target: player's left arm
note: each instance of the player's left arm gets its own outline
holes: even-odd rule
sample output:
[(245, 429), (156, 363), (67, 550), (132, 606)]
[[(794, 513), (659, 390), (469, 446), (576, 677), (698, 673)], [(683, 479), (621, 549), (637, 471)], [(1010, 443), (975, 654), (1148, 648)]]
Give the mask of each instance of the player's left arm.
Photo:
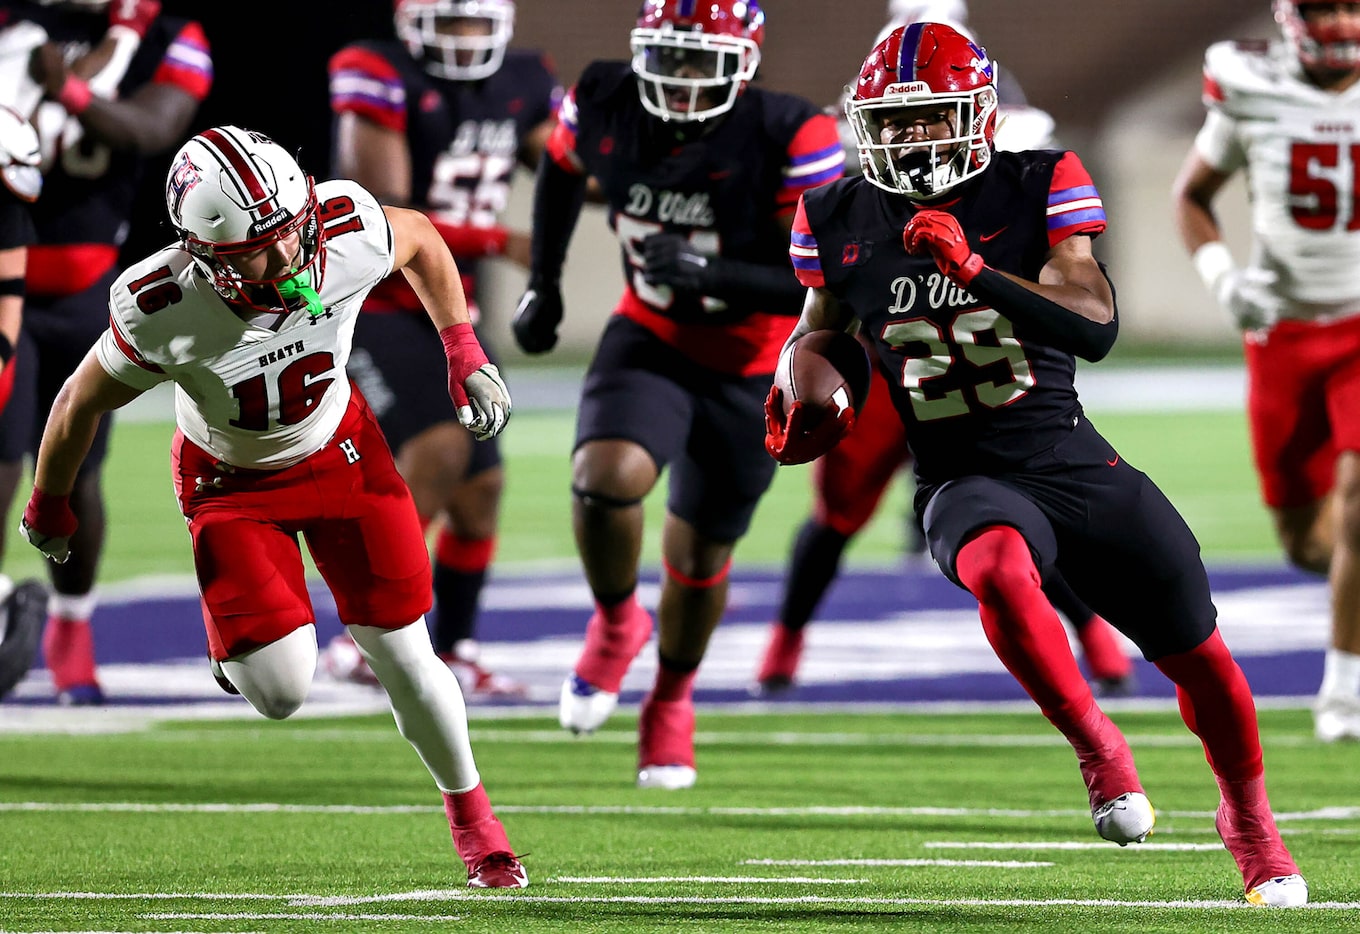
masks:
[[(788, 263), (759, 263), (703, 254), (685, 237), (675, 232), (663, 232), (646, 237), (642, 243), (644, 262), (643, 274), (649, 283), (686, 290), (732, 303), (751, 305), (776, 313), (795, 304), (803, 296), (803, 289)], [(819, 112), (809, 117), (795, 132), (787, 146), (780, 189), (776, 193), (773, 208), (774, 219), (785, 236), (791, 233), (796, 207), (803, 192), (841, 177), (844, 170), (844, 155), (834, 118)]]
[(509, 393), (494, 364), (490, 363), (473, 330), (458, 268), (442, 236), (428, 217), (419, 211), (385, 205), (383, 210), (392, 231), (393, 253), (393, 271), (401, 270), (416, 293), (439, 332), (445, 350), (448, 367), (448, 389), (460, 423), (482, 441), (494, 436), (504, 428), (512, 410)]
[[(202, 28), (191, 22), (174, 38), (152, 79), (124, 98), (94, 93), (91, 87), (100, 83), (100, 74), (85, 76), (76, 73), (64, 62), (61, 47), (49, 42), (34, 51), (31, 67), (33, 77), (43, 86), (47, 96), (63, 105), (97, 139), (114, 149), (149, 154), (163, 151), (182, 141), (202, 99), (207, 96), (212, 80), (211, 58)], [(110, 5), (111, 26), (104, 43), (126, 42), (131, 33), (140, 44), (155, 17), (159, 5), (142, 2)], [(118, 20), (118, 11), (127, 6), (135, 15), (126, 21)]]

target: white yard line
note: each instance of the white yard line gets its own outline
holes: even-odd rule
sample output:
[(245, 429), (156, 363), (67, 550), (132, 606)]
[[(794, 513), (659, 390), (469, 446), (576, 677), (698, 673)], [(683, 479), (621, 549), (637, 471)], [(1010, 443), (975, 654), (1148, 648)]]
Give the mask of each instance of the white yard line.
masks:
[(1129, 847), (1112, 848), (1108, 842), (1060, 841), (929, 841), (922, 844), (925, 849), (1034, 850), (1094, 850), (1130, 853), (1152, 851), (1220, 851), (1224, 848), (1218, 843), (1144, 843)]
[(989, 868), (1041, 868), (1052, 867), (1055, 863), (1043, 861), (985, 860), (927, 859), (919, 858), (881, 859), (836, 859), (816, 860), (794, 859), (748, 859), (741, 862), (745, 865), (776, 866), (840, 866), (863, 867), (966, 867)]
[[(844, 817), (851, 816), (914, 817), (1001, 817), (1019, 819), (1040, 819), (1090, 816), (1085, 809), (1007, 809), (921, 806), (905, 807), (847, 806), (755, 807), (727, 806), (704, 807), (621, 805), (529, 805), (497, 804), (497, 813), (508, 814), (607, 815), (640, 816)], [(310, 805), (263, 802), (244, 803), (30, 802), (0, 802), (0, 812), (83, 812), (275, 814), (358, 814), (369, 815), (443, 813), (441, 808), (428, 805), (367, 806), (342, 804)], [(1305, 811), (1276, 813), (1277, 822), (1360, 820), (1360, 806), (1334, 806)], [(1215, 812), (1162, 810), (1162, 816), (1189, 819), (1211, 819)]]

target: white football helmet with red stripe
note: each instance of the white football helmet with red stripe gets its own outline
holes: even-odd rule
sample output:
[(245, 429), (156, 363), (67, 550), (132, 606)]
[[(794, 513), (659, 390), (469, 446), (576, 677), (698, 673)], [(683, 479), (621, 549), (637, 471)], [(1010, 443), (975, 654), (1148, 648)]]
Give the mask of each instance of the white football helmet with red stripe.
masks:
[[(1306, 68), (1337, 72), (1349, 72), (1360, 68), (1360, 0), (1335, 0), (1315, 5), (1331, 8), (1308, 18), (1302, 8), (1312, 5), (1306, 0), (1275, 0), (1273, 7), (1274, 18), (1281, 27), (1286, 39), (1292, 45), (1299, 60)], [(1345, 16), (1339, 8), (1343, 5), (1348, 8)]]
[[(325, 262), (314, 182), (282, 147), (261, 133), (223, 125), (200, 133), (188, 141), (173, 158), (166, 182), (167, 210), (187, 252), (223, 298), (258, 311), (289, 313), (319, 291)], [(245, 258), (294, 237), (297, 241), (296, 253), (284, 274), (265, 278), (246, 277), (238, 267)]]
[(398, 35), (429, 74), (450, 80), (473, 81), (487, 78), (500, 68), (513, 33), (515, 6), (512, 0), (396, 0), (395, 27)]

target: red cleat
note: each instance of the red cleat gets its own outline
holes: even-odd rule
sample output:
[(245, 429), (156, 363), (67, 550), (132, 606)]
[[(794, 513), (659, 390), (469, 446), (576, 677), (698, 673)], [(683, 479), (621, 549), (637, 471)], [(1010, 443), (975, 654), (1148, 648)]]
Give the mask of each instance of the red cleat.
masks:
[(639, 722), (639, 767), (637, 785), (643, 788), (662, 788), (672, 790), (693, 787), (697, 778), (693, 742), (696, 718), (691, 698), (674, 701), (655, 701), (650, 693), (642, 703)]
[(478, 661), (450, 653), (440, 653), (439, 656), (456, 676), (465, 698), (472, 700), (505, 699), (525, 698), (528, 694), (528, 686), (505, 675), (493, 672), (480, 665)]
[(1230, 804), (1228, 795), (1224, 795), (1217, 811), (1215, 825), (1226, 849), (1231, 853), (1241, 873), (1248, 898), (1259, 889), (1266, 888), (1271, 881), (1298, 875), (1298, 867), (1281, 838), (1264, 789), (1264, 780), (1259, 778), (1250, 782), (1235, 784), (1232, 788), (1234, 801)]
[(474, 888), (525, 888), (529, 885), (526, 871), (518, 858), (510, 852), (500, 851), (488, 854), (469, 869), (467, 886)]
[(792, 688), (801, 657), (804, 637), (804, 629), (793, 630), (776, 621), (770, 628), (769, 641), (757, 675), (753, 693), (757, 696), (769, 696)]

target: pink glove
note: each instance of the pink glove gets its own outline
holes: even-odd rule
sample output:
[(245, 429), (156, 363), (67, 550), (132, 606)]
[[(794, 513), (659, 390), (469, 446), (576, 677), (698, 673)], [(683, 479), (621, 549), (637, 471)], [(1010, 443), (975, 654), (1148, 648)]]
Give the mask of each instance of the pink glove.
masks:
[(69, 496), (48, 494), (35, 486), (21, 519), (21, 532), (30, 543), (55, 563), (64, 563), (69, 557), (69, 540), (78, 527), (78, 521), (69, 506)]
[(113, 0), (109, 8), (109, 27), (121, 26), (132, 30), (140, 38), (144, 38), (152, 23), (159, 14), (161, 7), (160, 0)]
[(489, 362), (470, 324), (451, 325), (440, 332), (448, 364), (448, 392), (455, 406), (461, 408), (468, 405), (469, 401), (464, 385), (467, 377)]
[(904, 229), (903, 242), (907, 253), (918, 255), (927, 251), (931, 254), (941, 272), (959, 285), (967, 287), (985, 265), (983, 258), (972, 250), (956, 218), (947, 212), (931, 209), (921, 209), (909, 220)]

